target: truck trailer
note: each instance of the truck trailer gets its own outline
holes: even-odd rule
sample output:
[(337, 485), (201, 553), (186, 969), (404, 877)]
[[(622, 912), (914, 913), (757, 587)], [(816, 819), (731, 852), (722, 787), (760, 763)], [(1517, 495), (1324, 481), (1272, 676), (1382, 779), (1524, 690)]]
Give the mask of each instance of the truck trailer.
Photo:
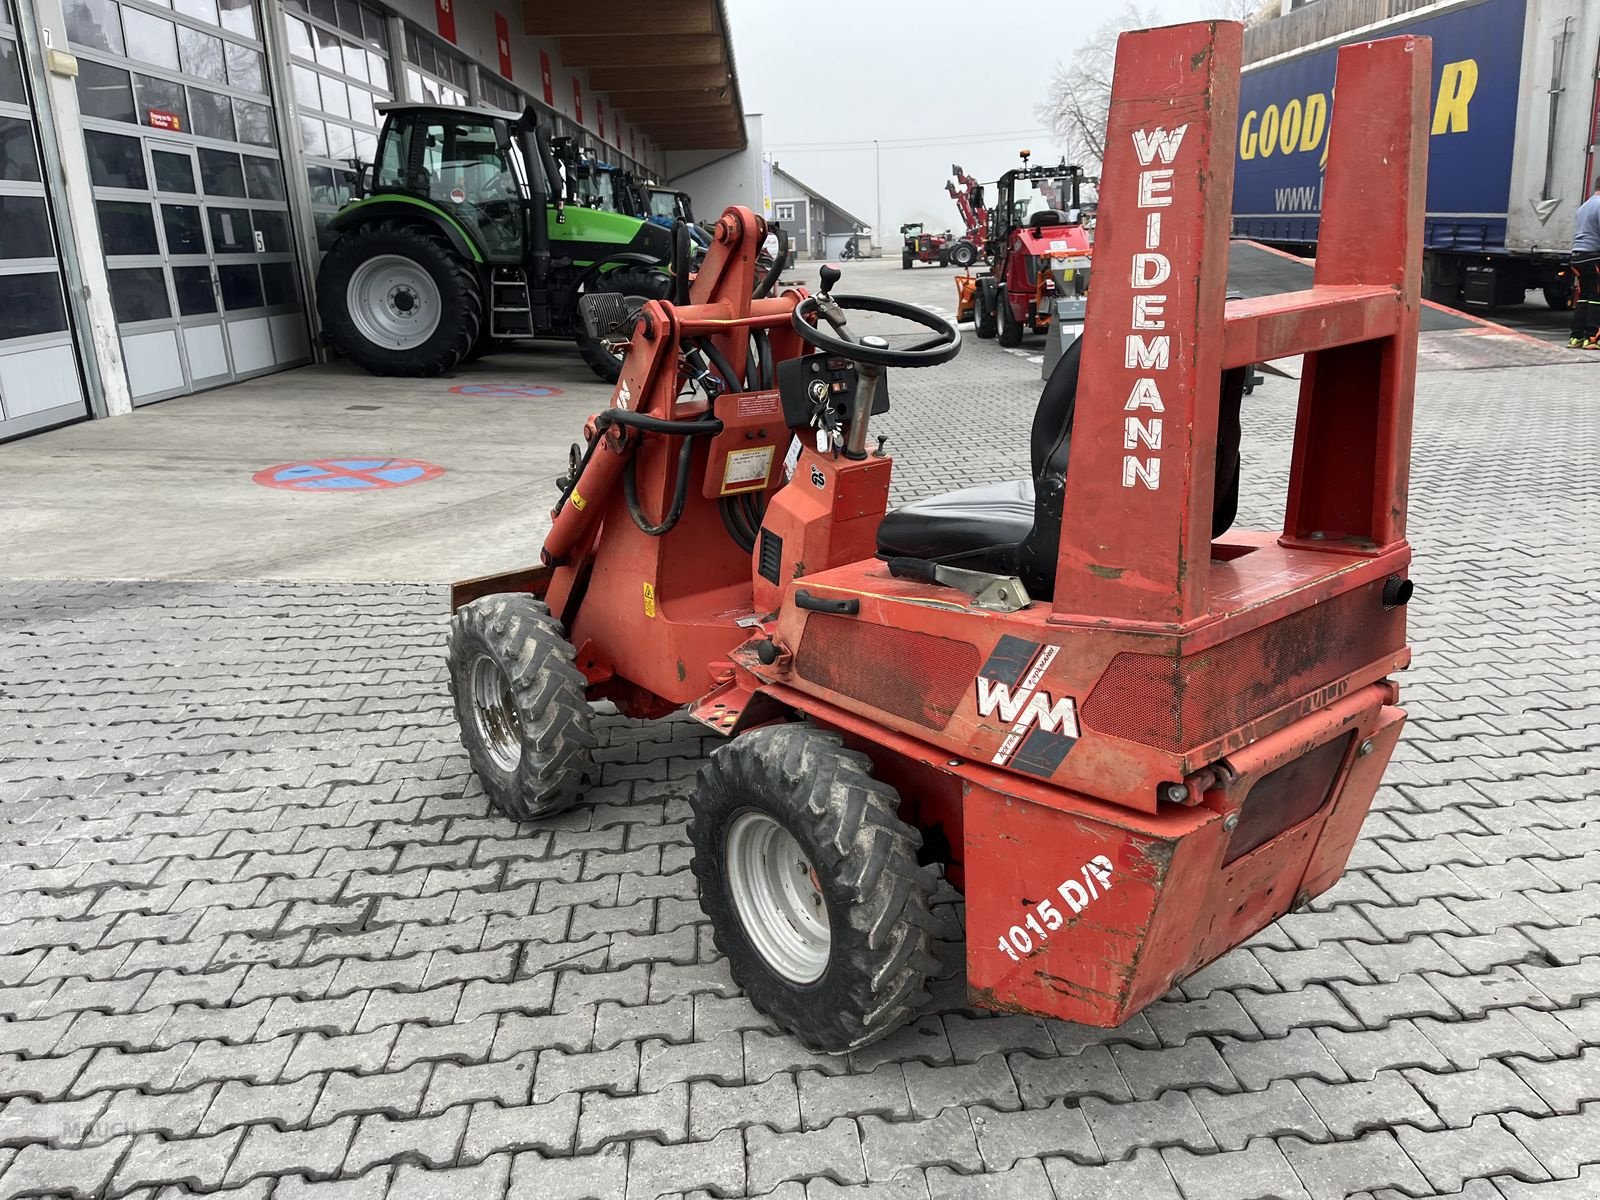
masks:
[(1575, 209), (1588, 197), (1600, 160), (1600, 3), (1595, 0), (1447, 0), (1422, 7), (1414, 0), (1326, 0), (1250, 32), (1246, 50), (1266, 54), (1246, 67), (1242, 77), (1233, 234), (1304, 254), (1315, 254), (1338, 47), (1405, 33), (1434, 39), (1424, 283), (1427, 298), (1455, 307), (1484, 308), (1522, 303), (1529, 290), (1541, 291), (1552, 308), (1570, 307), (1572, 290), (1565, 266), (1571, 245)]

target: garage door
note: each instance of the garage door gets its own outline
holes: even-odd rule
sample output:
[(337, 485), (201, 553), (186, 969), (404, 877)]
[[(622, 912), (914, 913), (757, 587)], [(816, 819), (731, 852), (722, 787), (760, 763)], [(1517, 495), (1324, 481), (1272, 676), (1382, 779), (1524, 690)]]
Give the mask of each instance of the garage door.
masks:
[(171, 0), (171, 8), (141, 0), (75, 0), (66, 7), (69, 39), (79, 59), (78, 94), (101, 240), (109, 271), (111, 294), (134, 403), (145, 403), (308, 362), (312, 358), (301, 285), (292, 249), (284, 176), (274, 133), (258, 17), (251, 0)]
[(42, 177), (33, 121), (25, 93), (15, 34), (4, 10), (0, 8), (0, 441), (85, 416), (87, 411), (64, 300), (59, 261)]

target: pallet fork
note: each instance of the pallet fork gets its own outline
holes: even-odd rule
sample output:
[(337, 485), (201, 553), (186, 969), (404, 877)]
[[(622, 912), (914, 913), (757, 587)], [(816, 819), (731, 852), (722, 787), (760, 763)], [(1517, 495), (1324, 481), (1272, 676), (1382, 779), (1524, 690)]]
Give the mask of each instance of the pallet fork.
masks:
[[(845, 312), (891, 312), (890, 302), (796, 292), (751, 302), (748, 282), (762, 223), (730, 208), (688, 305), (646, 304), (611, 409), (593, 419), (538, 569), (458, 586), (451, 673), (466, 742), (486, 786), (507, 811), (531, 816), (575, 802), (592, 763), (582, 743), (584, 700), (607, 696), (632, 715), (656, 716), (681, 706), (730, 739), (701, 772), (691, 829), (702, 904), (735, 976), (754, 1002), (814, 1047), (841, 1051), (878, 1038), (915, 1011), (932, 964), (927, 904), (932, 860), (965, 895), (967, 984), (980, 1005), (1113, 1026), (1339, 878), (1404, 724), (1391, 673), (1408, 665), (1406, 508), (1418, 319), (1430, 45), (1408, 36), (1341, 49), (1318, 261), (1310, 290), (1225, 304), (1232, 161), (1242, 48), (1239, 24), (1211, 22), (1124, 34), (1118, 43), (1092, 296), (1084, 334), (1050, 380), (1035, 427), (1035, 477), (886, 512), (891, 460), (865, 448), (885, 364), (921, 365), (954, 354), (945, 331), (907, 354), (840, 328)], [(1239, 394), (1250, 363), (1305, 354), (1283, 529), (1230, 531), (1237, 496)], [(707, 401), (679, 395), (704, 358), (726, 388)], [(505, 670), (504, 693), (479, 683), (480, 660)], [(802, 433), (792, 476), (778, 469), (791, 429)]]

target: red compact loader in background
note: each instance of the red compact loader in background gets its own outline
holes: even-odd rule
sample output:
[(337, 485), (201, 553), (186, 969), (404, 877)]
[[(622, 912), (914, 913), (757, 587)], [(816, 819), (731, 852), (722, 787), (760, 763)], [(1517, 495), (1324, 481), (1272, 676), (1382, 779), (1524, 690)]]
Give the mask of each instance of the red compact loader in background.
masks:
[(1048, 331), (1057, 299), (1083, 298), (1087, 293), (1093, 248), (1089, 222), (1082, 202), (1082, 187), (1087, 178), (1081, 167), (1061, 163), (1053, 167), (1029, 165), (1029, 151), (1023, 150), (1023, 166), (1002, 174), (996, 184), (987, 244), (991, 270), (973, 285), (958, 284), (958, 320), (971, 316), (978, 338), (996, 338), (1003, 347), (1017, 347), (1026, 335)]
[[(532, 820), (574, 804), (597, 774), (589, 702), (604, 697), (635, 718), (688, 710), (728, 740), (700, 771), (689, 830), (702, 907), (735, 978), (755, 1004), (811, 1047), (842, 1052), (882, 1036), (919, 1009), (932, 971), (929, 906), (938, 868), (966, 897), (966, 980), (978, 1004), (1104, 1026), (1120, 1024), (1175, 984), (1338, 880), (1403, 727), (1392, 674), (1409, 663), (1406, 516), (1418, 316), (1430, 43), (1408, 37), (1342, 48), (1314, 287), (1225, 306), (1231, 176), (1242, 48), (1241, 25), (1211, 22), (1126, 34), (1118, 42), (1097, 277), (1085, 327), (1043, 389), (1024, 477), (887, 509), (892, 460), (870, 444), (870, 418), (886, 407), (885, 367), (938, 365), (960, 348), (953, 326), (912, 304), (833, 293), (840, 272), (824, 267), (820, 295), (752, 286), (764, 224), (746, 209), (727, 209), (690, 294), (625, 314), (633, 335), (611, 406), (591, 419), (560, 495), (540, 566), (456, 585), (448, 667), (464, 743), (490, 797), (510, 817)], [(1251, 362), (1305, 354), (1282, 529), (1237, 531), (1243, 374)], [(878, 332), (892, 319), (923, 327), (910, 345)], [(981, 388), (971, 395), (974, 425), (985, 417)]]
[(976, 261), (986, 250), (988, 234), (988, 214), (982, 185), (957, 165), (953, 164), (951, 169), (955, 179), (946, 182), (947, 191), (955, 202), (963, 222), (964, 232), (962, 240), (972, 248), (970, 256), (964, 254), (959, 259), (952, 251), (952, 260), (956, 265), (965, 267)]

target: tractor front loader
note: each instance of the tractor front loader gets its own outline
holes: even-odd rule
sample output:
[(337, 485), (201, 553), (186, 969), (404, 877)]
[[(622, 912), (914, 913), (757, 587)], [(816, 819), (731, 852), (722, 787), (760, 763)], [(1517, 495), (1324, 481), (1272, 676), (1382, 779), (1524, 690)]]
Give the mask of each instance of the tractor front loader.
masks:
[(522, 338), (575, 339), (585, 360), (600, 378), (616, 381), (622, 360), (614, 347), (590, 335), (580, 319), (579, 299), (606, 292), (642, 300), (668, 294), (673, 232), (634, 215), (569, 202), (576, 180), (564, 178), (546, 130), (532, 110), (520, 115), (483, 109), (400, 103), (385, 106), (371, 192), (347, 205), (330, 223), (338, 237), (321, 263), (317, 281), (318, 310), (326, 338), (337, 351), (373, 374), (424, 376), (442, 373), (504, 341)]
[[(936, 971), (930, 903), (939, 873), (966, 896), (965, 972), (972, 999), (991, 1008), (1112, 1027), (1339, 879), (1404, 725), (1393, 674), (1409, 665), (1407, 497), (1416, 358), (1431, 48), (1407, 36), (1340, 49), (1318, 260), (1309, 290), (1225, 305), (1231, 181), (1244, 31), (1229, 21), (1127, 33), (1119, 41), (1107, 138), (1105, 205), (1085, 329), (1050, 374), (1013, 479), (888, 507), (893, 462), (869, 428), (889, 402), (888, 369), (938, 366), (961, 348), (954, 326), (916, 305), (838, 292), (839, 271), (825, 266), (817, 295), (756, 279), (764, 222), (742, 207), (725, 211), (693, 287), (629, 313), (632, 341), (610, 406), (590, 419), (559, 492), (538, 566), (455, 585), (448, 672), (464, 746), (491, 800), (510, 817), (532, 821), (575, 804), (598, 774), (590, 702), (606, 698), (631, 717), (659, 717), (682, 707), (726, 739), (698, 774), (689, 832), (701, 904), (734, 978), (757, 1007), (812, 1048), (846, 1052), (879, 1038), (921, 1010)], [(1235, 530), (1242, 470), (1241, 396), (1249, 363), (1305, 355), (1282, 528)], [(974, 428), (987, 414), (981, 385), (967, 399)], [(902, 419), (917, 420), (912, 388), (901, 390)]]

